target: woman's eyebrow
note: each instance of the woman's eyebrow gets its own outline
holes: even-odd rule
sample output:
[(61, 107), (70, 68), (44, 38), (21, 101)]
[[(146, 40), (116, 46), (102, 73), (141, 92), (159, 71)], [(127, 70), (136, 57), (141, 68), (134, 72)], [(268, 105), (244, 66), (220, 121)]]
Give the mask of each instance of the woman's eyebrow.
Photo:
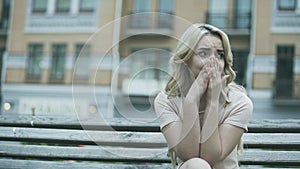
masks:
[(201, 47), (196, 50), (210, 50), (210, 48), (202, 47)]

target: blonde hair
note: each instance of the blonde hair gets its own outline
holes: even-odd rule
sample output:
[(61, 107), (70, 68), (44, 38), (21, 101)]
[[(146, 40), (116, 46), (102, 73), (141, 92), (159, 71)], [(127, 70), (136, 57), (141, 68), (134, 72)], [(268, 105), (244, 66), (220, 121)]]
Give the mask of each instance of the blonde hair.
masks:
[[(192, 25), (184, 32), (179, 41), (174, 54), (170, 59), (171, 73), (171, 77), (166, 85), (165, 90), (169, 97), (181, 96), (185, 96), (190, 87), (195, 79), (189, 68), (188, 63), (190, 59), (195, 53), (195, 49), (197, 45), (201, 38), (210, 33), (219, 36), (222, 41), (225, 55), (224, 61), (225, 59), (224, 73), (229, 76), (227, 79), (227, 83), (226, 87), (230, 83), (235, 79), (236, 75), (232, 68), (233, 62), (233, 58), (229, 41), (228, 37), (223, 31), (218, 28), (208, 24), (202, 24), (198, 23)], [(223, 91), (224, 94), (228, 92)]]

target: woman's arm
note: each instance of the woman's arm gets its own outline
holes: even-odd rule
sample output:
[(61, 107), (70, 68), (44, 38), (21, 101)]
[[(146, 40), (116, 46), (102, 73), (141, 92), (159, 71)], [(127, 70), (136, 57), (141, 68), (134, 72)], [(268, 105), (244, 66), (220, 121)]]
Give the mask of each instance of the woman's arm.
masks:
[(228, 124), (223, 124), (219, 126), (218, 127), (218, 122), (219, 118), (218, 111), (219, 106), (216, 106), (220, 103), (212, 102), (209, 104), (204, 116), (204, 122), (201, 133), (202, 133), (201, 142), (201, 148), (200, 157), (208, 161), (211, 165), (215, 164), (215, 163), (223, 160), (229, 155), (239, 142), (243, 133), (244, 133), (244, 129)]
[(219, 121), (219, 109), (221, 108), (220, 99), (221, 92), (225, 85), (227, 76), (221, 77), (221, 72), (216, 64), (212, 64), (209, 69), (210, 69), (209, 73), (210, 77), (207, 93), (207, 104), (205, 110), (204, 117), (203, 121), (204, 121), (201, 132), (202, 133), (201, 138), (201, 148), (200, 157), (205, 159), (212, 165), (220, 161), (224, 160), (239, 142), (244, 130), (243, 128), (238, 127), (228, 124), (223, 124), (218, 127)]
[(199, 74), (189, 90), (183, 103), (182, 109), (183, 113), (183, 117), (182, 121), (173, 122), (164, 127), (162, 131), (168, 143), (170, 149), (174, 150), (181, 160), (185, 161), (195, 157), (199, 157), (200, 134), (199, 113), (199, 109), (200, 99), (206, 90), (207, 84), (207, 76), (204, 70), (199, 73)]

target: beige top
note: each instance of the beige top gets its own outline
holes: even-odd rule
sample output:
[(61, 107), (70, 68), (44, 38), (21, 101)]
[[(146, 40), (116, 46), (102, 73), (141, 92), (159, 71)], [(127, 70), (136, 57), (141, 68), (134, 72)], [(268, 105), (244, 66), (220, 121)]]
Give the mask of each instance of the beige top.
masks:
[[(229, 91), (228, 97), (231, 102), (226, 106), (220, 108), (219, 115), (219, 125), (224, 124), (230, 124), (239, 127), (243, 128), (246, 132), (248, 131), (247, 124), (251, 116), (253, 108), (252, 102), (247, 95), (241, 92), (236, 89), (233, 89)], [(161, 129), (168, 124), (175, 121), (180, 121), (183, 116), (180, 110), (184, 97), (176, 97), (168, 99), (166, 92), (160, 92), (157, 96), (155, 100), (155, 110), (157, 114)], [(233, 148), (235, 149), (222, 161), (214, 166), (212, 166), (216, 169), (234, 169), (239, 168), (238, 164), (237, 155), (237, 148)]]

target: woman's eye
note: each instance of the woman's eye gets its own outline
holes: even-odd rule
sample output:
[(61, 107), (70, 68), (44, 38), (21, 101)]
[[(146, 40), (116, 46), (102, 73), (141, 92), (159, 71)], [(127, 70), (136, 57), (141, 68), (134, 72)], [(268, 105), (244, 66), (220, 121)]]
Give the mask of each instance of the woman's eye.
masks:
[(219, 59), (224, 58), (225, 55), (224, 52), (218, 52), (218, 58), (221, 58)]
[(199, 52), (197, 55), (201, 57), (206, 57), (207, 56), (206, 52)]

